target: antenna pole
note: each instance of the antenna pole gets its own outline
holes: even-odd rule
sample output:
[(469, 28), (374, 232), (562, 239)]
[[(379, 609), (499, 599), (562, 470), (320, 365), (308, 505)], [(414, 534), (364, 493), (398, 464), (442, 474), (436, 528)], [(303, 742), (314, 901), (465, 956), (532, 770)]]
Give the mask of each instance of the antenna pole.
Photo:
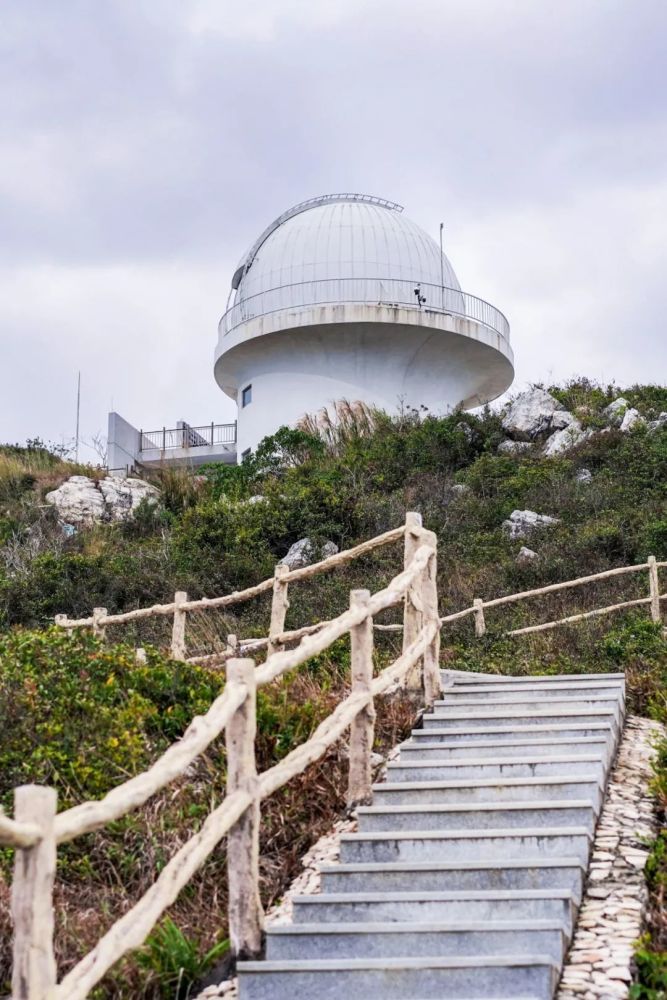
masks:
[(442, 221), (439, 228), (440, 244), (440, 259), (441, 281), (441, 307), (444, 312), (444, 272), (443, 249), (443, 232), (444, 224)]
[(77, 389), (76, 420), (75, 447), (75, 462), (78, 463), (79, 455), (80, 416), (80, 401), (81, 379), (81, 371), (78, 372)]

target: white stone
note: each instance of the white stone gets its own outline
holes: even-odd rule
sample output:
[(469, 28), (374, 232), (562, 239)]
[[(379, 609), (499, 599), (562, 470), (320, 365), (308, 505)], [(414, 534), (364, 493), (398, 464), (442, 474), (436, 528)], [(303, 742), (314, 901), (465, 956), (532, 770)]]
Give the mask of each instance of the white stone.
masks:
[(534, 531), (546, 527), (550, 527), (559, 523), (560, 519), (547, 515), (528, 510), (514, 510), (508, 519), (503, 522), (503, 528), (512, 540), (526, 538)]
[(624, 415), (630, 404), (625, 398), (619, 397), (606, 407), (603, 412), (609, 421), (614, 426), (620, 426)]
[(620, 426), (620, 432), (627, 432), (638, 426), (645, 424), (645, 420), (635, 408), (628, 408), (624, 414)]
[(565, 410), (560, 402), (543, 389), (533, 388), (516, 397), (505, 412), (502, 419), (502, 426), (511, 437), (523, 440), (532, 440), (541, 436), (545, 436), (551, 432), (566, 427), (574, 418)]
[(339, 552), (338, 546), (333, 541), (325, 541), (321, 547), (316, 545), (311, 538), (306, 537), (299, 540), (292, 545), (286, 555), (282, 558), (281, 562), (288, 566), (290, 570), (305, 567), (320, 559), (325, 559)]
[(470, 487), (464, 484), (455, 484), (451, 486), (451, 492), (456, 495), (461, 496), (466, 494), (470, 492)]
[(119, 521), (128, 519), (145, 498), (157, 504), (160, 494), (156, 487), (142, 480), (134, 478), (126, 478), (106, 477), (98, 482), (87, 476), (72, 476), (58, 488), (46, 495), (47, 502), (55, 506), (60, 521), (69, 525), (87, 525), (104, 521)]
[(667, 412), (661, 412), (657, 419), (649, 422), (648, 427), (650, 431), (655, 431), (667, 426)]
[(569, 425), (551, 435), (546, 442), (544, 449), (544, 455), (550, 457), (565, 452), (583, 441), (589, 435), (583, 429), (580, 423), (576, 418), (573, 418)]
[(519, 564), (527, 564), (539, 559), (539, 554), (526, 546), (522, 546), (516, 558), (516, 562)]
[(593, 477), (591, 471), (586, 468), (582, 468), (577, 472), (575, 477), (576, 481), (583, 484), (587, 484), (591, 482)]

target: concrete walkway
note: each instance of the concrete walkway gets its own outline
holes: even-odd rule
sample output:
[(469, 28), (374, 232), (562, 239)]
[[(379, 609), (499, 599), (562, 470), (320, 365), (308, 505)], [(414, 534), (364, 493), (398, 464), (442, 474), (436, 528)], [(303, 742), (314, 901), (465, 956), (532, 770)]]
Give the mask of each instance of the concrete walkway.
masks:
[(389, 764), (385, 781), (375, 786), (373, 805), (358, 809), (358, 832), (341, 835), (341, 864), (322, 867), (322, 893), (294, 899), (294, 923), (268, 928), (266, 961), (239, 963), (239, 1000), (326, 1000), (354, 993), (371, 993), (374, 1000), (550, 1000), (554, 996), (581, 899), (594, 832), (624, 719), (625, 693), (623, 674), (607, 674), (522, 678), (459, 674), (446, 676), (446, 693), (402, 747), (399, 759)]

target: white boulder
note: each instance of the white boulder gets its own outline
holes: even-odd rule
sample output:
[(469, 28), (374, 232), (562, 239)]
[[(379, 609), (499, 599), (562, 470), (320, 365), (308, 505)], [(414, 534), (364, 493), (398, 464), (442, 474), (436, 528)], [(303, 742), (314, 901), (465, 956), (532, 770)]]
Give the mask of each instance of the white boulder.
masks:
[(573, 417), (568, 425), (552, 434), (547, 440), (544, 449), (544, 456), (551, 457), (563, 453), (581, 442), (588, 436), (577, 419)]
[(543, 389), (533, 388), (516, 397), (505, 412), (502, 419), (502, 426), (509, 436), (521, 440), (532, 440), (568, 426), (574, 418), (568, 412), (557, 399)]
[(637, 410), (633, 408), (628, 408), (624, 414), (620, 426), (620, 431), (625, 433), (635, 428), (645, 424), (645, 420)]
[(503, 522), (503, 528), (512, 540), (526, 538), (536, 530), (547, 527), (553, 526), (559, 523), (560, 519), (528, 510), (514, 510), (508, 519)]
[(667, 412), (662, 412), (656, 420), (651, 421), (648, 425), (649, 431), (655, 431), (667, 426)]
[(619, 397), (606, 407), (603, 412), (611, 424), (615, 426), (620, 426), (624, 416), (625, 412), (629, 407), (629, 403), (624, 397)]
[(453, 484), (451, 487), (451, 492), (456, 496), (462, 496), (470, 492), (470, 487), (465, 484)]
[(522, 546), (519, 551), (515, 560), (518, 565), (525, 565), (531, 563), (539, 559), (538, 553), (526, 546)]
[(290, 570), (301, 568), (310, 565), (320, 559), (325, 559), (339, 552), (338, 546), (333, 541), (325, 541), (321, 546), (317, 546), (311, 538), (307, 537), (299, 540), (292, 545), (286, 555), (282, 558), (281, 562), (288, 566)]
[(143, 499), (147, 499), (156, 504), (159, 499), (159, 491), (153, 486), (140, 479), (108, 477), (98, 481), (86, 476), (72, 476), (59, 487), (46, 495), (46, 501), (56, 507), (59, 520), (64, 524), (76, 526), (92, 524), (105, 521), (118, 521), (125, 520), (131, 516)]
[(592, 481), (592, 474), (590, 470), (586, 468), (582, 468), (576, 472), (575, 480), (579, 483), (588, 484)]

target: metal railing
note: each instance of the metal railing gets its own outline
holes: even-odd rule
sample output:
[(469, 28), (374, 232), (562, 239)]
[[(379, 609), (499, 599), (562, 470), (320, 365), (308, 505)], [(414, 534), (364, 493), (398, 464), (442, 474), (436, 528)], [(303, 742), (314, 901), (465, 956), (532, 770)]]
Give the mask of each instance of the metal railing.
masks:
[(225, 313), (220, 321), (219, 330), (224, 335), (253, 318), (285, 310), (296, 310), (316, 305), (339, 304), (370, 304), (392, 307), (410, 308), (418, 311), (457, 315), (471, 319), (491, 329), (509, 343), (510, 328), (507, 318), (495, 307), (486, 301), (459, 290), (430, 283), (399, 279), (387, 279), (376, 277), (323, 279), (289, 284), (269, 289), (235, 302)]
[(194, 448), (224, 444), (235, 445), (237, 438), (237, 423), (217, 424), (213, 423), (194, 427), (184, 423), (180, 426), (175, 428), (164, 428), (154, 431), (140, 431), (140, 452), (156, 449), (162, 451), (173, 449)]

